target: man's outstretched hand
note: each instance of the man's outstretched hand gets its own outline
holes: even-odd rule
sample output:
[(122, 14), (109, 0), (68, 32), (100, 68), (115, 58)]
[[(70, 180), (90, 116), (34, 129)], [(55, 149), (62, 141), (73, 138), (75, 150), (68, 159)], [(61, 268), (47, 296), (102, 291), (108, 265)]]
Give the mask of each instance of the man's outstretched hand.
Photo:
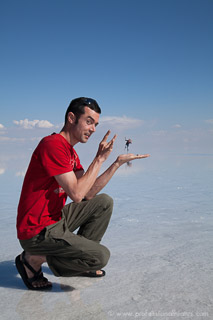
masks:
[(118, 156), (116, 160), (116, 162), (119, 166), (123, 165), (123, 164), (131, 161), (137, 159), (141, 159), (146, 158), (150, 156), (150, 154), (137, 154), (137, 155), (129, 153), (130, 154), (123, 154)]

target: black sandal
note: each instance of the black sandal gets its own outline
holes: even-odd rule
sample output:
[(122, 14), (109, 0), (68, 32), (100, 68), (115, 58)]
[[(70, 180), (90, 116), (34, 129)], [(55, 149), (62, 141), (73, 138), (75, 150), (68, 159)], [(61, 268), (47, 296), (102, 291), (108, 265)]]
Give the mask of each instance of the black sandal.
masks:
[[(41, 268), (37, 271), (35, 271), (31, 265), (27, 262), (25, 257), (25, 253), (23, 250), (22, 256), (22, 260), (20, 259), (21, 255), (18, 255), (15, 260), (16, 267), (23, 281), (29, 290), (43, 290), (50, 289), (52, 286), (52, 284), (49, 284), (47, 278), (44, 277), (42, 272)], [(43, 281), (47, 283), (45, 286), (39, 287), (35, 287), (31, 284), (36, 281)], [(35, 275), (31, 278), (28, 278), (24, 265)]]

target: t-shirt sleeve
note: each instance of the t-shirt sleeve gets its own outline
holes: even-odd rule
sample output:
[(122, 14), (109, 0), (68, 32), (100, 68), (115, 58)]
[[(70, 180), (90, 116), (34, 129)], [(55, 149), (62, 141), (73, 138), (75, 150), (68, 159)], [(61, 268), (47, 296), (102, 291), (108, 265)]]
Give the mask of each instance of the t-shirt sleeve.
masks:
[[(73, 171), (75, 167), (75, 161), (74, 150), (72, 149), (70, 150), (64, 146), (64, 144), (56, 140), (50, 140), (48, 141), (43, 141), (40, 146), (39, 155), (40, 161), (42, 166), (46, 172), (49, 176), (53, 176), (71, 171)], [(80, 160), (78, 165), (79, 167), (80, 165)]]

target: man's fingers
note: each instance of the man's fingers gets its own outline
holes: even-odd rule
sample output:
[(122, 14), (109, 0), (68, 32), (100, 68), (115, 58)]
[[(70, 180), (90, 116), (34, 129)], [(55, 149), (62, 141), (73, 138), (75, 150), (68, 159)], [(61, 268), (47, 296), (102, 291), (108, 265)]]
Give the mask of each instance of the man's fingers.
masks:
[(137, 159), (146, 158), (150, 156), (150, 154), (146, 154), (140, 155), (142, 154), (137, 154), (136, 156), (135, 154), (135, 159)]
[(150, 156), (150, 154), (128, 154), (131, 160), (138, 159), (146, 158)]
[(111, 131), (109, 130), (108, 130), (103, 139), (102, 142), (106, 142), (109, 135)]
[(111, 132), (112, 131), (108, 130), (103, 139), (101, 142), (102, 143), (106, 144), (105, 145), (105, 148), (109, 148), (113, 146), (114, 142), (117, 137), (116, 133), (113, 138), (107, 143), (107, 139), (109, 135)]
[(106, 148), (112, 148), (115, 140), (117, 136), (118, 135), (114, 135), (114, 137), (106, 144)]
[(116, 140), (117, 136), (117, 135), (118, 134), (115, 134), (112, 140), (113, 140), (113, 144), (115, 140)]
[(110, 140), (109, 144), (113, 144), (114, 143), (116, 138), (117, 138), (117, 134), (115, 134), (111, 141)]

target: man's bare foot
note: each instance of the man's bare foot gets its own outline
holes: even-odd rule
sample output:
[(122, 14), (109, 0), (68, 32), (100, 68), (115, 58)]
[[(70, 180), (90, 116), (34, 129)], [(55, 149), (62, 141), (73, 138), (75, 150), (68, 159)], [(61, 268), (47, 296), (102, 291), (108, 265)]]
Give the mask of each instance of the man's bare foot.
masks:
[[(27, 263), (37, 272), (40, 270), (41, 266), (45, 261), (46, 263), (46, 257), (41, 255), (31, 255), (27, 252), (26, 251), (23, 258), (23, 253), (21, 254), (20, 259), (23, 263), (28, 279), (34, 278), (33, 277), (36, 275), (26, 266), (25, 262)], [(46, 287), (52, 285), (47, 279), (41, 276), (41, 278), (32, 282), (31, 285), (35, 288), (41, 288)], [(42, 270), (40, 273), (42, 274)]]
[(103, 275), (103, 271), (101, 270), (97, 270), (96, 273), (98, 275)]
[(88, 271), (80, 275), (83, 275), (81, 276), (96, 277), (101, 277), (105, 276), (105, 271), (103, 270), (99, 270), (95, 271)]

